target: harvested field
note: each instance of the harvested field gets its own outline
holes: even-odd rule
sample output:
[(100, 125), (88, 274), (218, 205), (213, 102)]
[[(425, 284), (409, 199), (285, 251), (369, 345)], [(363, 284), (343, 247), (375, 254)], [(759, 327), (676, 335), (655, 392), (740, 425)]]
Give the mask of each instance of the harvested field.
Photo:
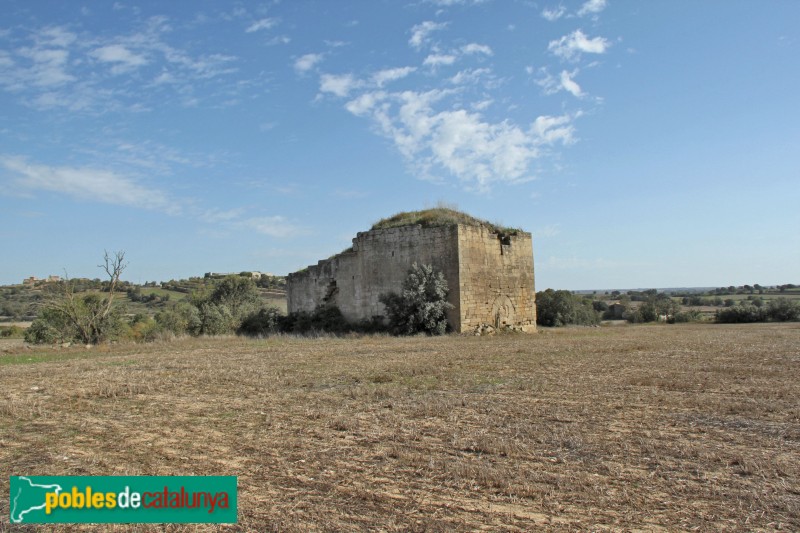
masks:
[[(17, 350), (0, 356), (0, 461), (4, 471), (0, 479), (0, 530), (8, 527), (8, 475), (239, 475), (239, 524), (218, 528), (232, 530), (579, 530), (800, 530), (800, 325), (676, 325), (550, 330), (534, 335), (428, 338), (190, 339), (163, 344), (86, 348)], [(174, 526), (171, 531), (214, 529), (218, 526)], [(118, 525), (117, 530), (162, 529)]]

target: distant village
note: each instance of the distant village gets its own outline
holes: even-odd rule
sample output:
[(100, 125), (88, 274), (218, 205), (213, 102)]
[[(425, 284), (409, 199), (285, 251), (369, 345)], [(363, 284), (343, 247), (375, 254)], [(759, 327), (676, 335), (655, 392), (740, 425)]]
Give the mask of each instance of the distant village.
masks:
[(57, 275), (50, 275), (45, 278), (39, 278), (35, 276), (31, 276), (23, 280), (22, 284), (25, 286), (31, 287), (37, 284), (42, 283), (50, 283), (57, 282), (61, 281), (61, 277)]

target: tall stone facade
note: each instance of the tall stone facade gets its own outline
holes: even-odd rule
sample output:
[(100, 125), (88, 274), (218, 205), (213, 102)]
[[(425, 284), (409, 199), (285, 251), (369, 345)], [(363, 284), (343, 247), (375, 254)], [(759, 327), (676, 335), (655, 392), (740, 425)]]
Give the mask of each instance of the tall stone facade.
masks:
[(335, 304), (349, 321), (357, 321), (385, 315), (384, 307), (379, 301), (380, 295), (389, 292), (399, 292), (413, 262), (429, 264), (445, 275), (449, 288), (448, 300), (454, 307), (448, 311), (448, 321), (453, 330), (459, 332), (471, 331), (484, 325), (496, 327), (514, 327), (534, 332), (536, 320), (533, 254), (531, 233), (520, 232), (512, 236), (494, 233), (485, 226), (457, 225), (427, 227), (412, 225), (357, 233), (352, 249), (287, 276), (288, 312), (313, 311), (318, 305)]

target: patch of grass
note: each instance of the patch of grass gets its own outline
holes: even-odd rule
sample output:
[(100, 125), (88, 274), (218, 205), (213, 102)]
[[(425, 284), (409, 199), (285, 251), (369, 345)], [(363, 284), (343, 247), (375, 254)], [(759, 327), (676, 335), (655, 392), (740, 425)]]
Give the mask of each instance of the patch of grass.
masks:
[(0, 366), (9, 365), (22, 365), (40, 363), (56, 362), (91, 357), (91, 352), (87, 351), (58, 351), (54, 350), (50, 352), (38, 352), (26, 353), (26, 352), (10, 354), (0, 354)]
[(515, 228), (506, 227), (473, 217), (465, 213), (446, 207), (439, 207), (418, 211), (402, 212), (381, 220), (372, 225), (372, 230), (392, 228), (413, 225), (420, 225), (424, 227), (449, 226), (461, 224), (470, 226), (485, 227), (491, 232), (506, 235), (515, 235), (522, 230)]

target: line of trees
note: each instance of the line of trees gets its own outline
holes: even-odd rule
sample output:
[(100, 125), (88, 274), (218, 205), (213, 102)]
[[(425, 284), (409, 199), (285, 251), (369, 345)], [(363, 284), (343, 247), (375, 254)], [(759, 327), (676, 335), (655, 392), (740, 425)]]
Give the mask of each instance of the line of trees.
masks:
[(761, 304), (757, 305), (752, 301), (745, 301), (737, 305), (718, 310), (716, 313), (716, 321), (720, 323), (748, 323), (772, 321), (781, 322), (800, 320), (800, 302), (786, 298), (778, 298), (770, 301), (765, 305)]

